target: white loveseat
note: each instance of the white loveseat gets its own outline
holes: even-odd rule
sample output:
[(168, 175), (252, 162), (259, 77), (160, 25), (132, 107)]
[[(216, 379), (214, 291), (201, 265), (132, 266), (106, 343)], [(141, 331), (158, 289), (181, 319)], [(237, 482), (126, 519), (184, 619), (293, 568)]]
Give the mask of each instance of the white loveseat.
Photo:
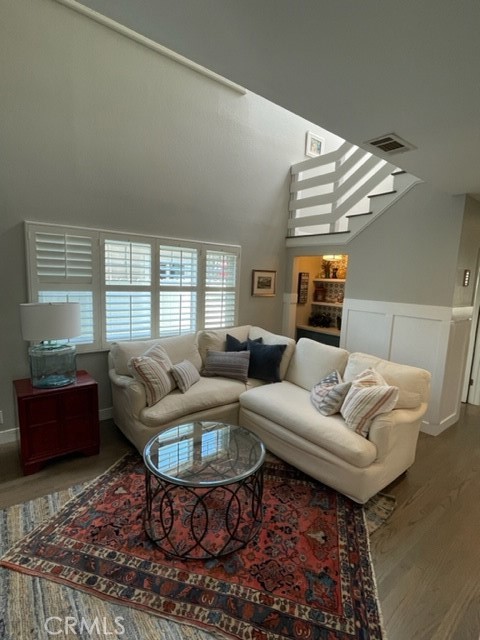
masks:
[[(390, 483), (410, 467), (414, 460), (421, 420), (427, 408), (430, 380), (430, 373), (422, 369), (393, 363), (366, 354), (352, 353), (303, 338), (296, 344), (292, 339), (276, 335), (257, 327), (247, 325), (216, 331), (202, 331), (196, 334), (152, 341), (119, 343), (113, 346), (109, 355), (114, 421), (140, 452), (148, 440), (164, 428), (194, 420), (217, 420), (242, 425), (259, 435), (271, 452), (359, 503), (363, 503)], [(130, 358), (141, 355), (155, 344), (161, 343), (174, 364), (187, 358), (200, 372), (204, 366), (208, 349), (223, 352), (227, 333), (241, 341), (261, 338), (265, 344), (286, 344), (280, 366), (280, 381), (271, 383), (249, 378), (247, 382), (220, 377), (202, 377), (183, 394), (177, 388), (153, 406), (147, 407), (144, 385), (131, 377), (128, 365)], [(341, 413), (324, 417), (309, 400), (312, 387), (328, 374), (336, 369), (348, 383), (368, 367), (381, 374), (386, 382), (399, 388), (399, 395), (394, 409), (373, 418), (367, 438), (347, 428)]]
[[(315, 342), (307, 338), (300, 338), (283, 381), (241, 394), (240, 401), (239, 423), (259, 435), (270, 451), (300, 469), (358, 502), (364, 503), (413, 465), (422, 416), (426, 413), (430, 384), (430, 373), (424, 369), (393, 363), (370, 355), (359, 353), (350, 354), (345, 350)], [(389, 385), (399, 386), (399, 396), (395, 408), (374, 418), (366, 438), (347, 428), (340, 412), (330, 416), (321, 415), (310, 401), (310, 393), (313, 386), (333, 370), (338, 370), (343, 376), (343, 381), (350, 382), (367, 367), (378, 371)]]

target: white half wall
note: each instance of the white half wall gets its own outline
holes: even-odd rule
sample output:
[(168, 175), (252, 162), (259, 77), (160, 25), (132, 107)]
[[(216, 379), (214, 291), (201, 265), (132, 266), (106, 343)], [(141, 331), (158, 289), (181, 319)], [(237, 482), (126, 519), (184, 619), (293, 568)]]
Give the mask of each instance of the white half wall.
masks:
[(365, 352), (396, 362), (424, 368), (432, 373), (431, 396), (428, 410), (423, 422), (422, 431), (432, 435), (438, 435), (458, 420), (460, 411), (462, 386), (465, 369), (473, 307), (445, 307), (364, 300), (345, 299), (344, 303), (340, 346), (351, 352)]

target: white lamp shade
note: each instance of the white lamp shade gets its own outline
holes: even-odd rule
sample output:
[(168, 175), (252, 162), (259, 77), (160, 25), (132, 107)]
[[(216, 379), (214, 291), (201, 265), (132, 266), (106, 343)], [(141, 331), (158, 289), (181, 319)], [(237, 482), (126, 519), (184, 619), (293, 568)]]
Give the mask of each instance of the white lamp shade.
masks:
[(20, 305), (21, 326), (22, 334), (24, 340), (33, 341), (56, 340), (75, 337), (81, 335), (80, 308), (80, 303), (26, 303)]

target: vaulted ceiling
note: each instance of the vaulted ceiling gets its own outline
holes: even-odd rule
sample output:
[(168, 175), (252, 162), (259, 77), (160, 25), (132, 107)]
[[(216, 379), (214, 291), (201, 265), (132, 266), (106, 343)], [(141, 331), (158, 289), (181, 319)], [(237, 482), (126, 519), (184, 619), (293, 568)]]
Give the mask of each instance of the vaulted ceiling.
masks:
[(392, 156), (392, 162), (449, 193), (480, 194), (480, 0), (190, 0), (81, 0), (83, 4), (214, 71), (258, 94), (358, 145), (378, 135), (394, 132), (415, 146), (415, 150)]

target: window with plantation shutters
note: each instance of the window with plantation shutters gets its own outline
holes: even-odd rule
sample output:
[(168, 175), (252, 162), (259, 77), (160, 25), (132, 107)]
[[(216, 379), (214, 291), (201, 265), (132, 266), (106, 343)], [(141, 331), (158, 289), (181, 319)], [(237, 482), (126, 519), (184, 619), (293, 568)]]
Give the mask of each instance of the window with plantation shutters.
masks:
[(159, 336), (163, 337), (196, 331), (197, 325), (198, 262), (198, 249), (184, 246), (159, 245)]
[(152, 244), (127, 240), (120, 240), (105, 238), (103, 245), (104, 250), (105, 322), (105, 335), (107, 343), (124, 340), (145, 339), (152, 337), (152, 294), (151, 290), (152, 252)]
[(238, 255), (231, 253), (206, 249), (205, 297), (204, 328), (211, 328), (226, 327), (235, 325), (237, 301), (237, 265)]
[(80, 345), (100, 346), (95, 340), (95, 306), (93, 290), (95, 283), (94, 269), (98, 261), (95, 255), (98, 233), (86, 232), (65, 227), (45, 227), (41, 225), (30, 225), (26, 227), (27, 250), (29, 269), (30, 297), (31, 301), (48, 302), (79, 302), (81, 310), (81, 324), (82, 332), (80, 336), (70, 339), (70, 342)]
[(29, 301), (51, 302), (72, 301), (80, 303), (82, 335), (73, 339), (79, 352), (106, 349), (115, 341), (156, 338), (194, 332), (200, 329), (234, 326), (237, 320), (240, 247), (201, 243), (101, 230), (25, 222), (29, 292)]

